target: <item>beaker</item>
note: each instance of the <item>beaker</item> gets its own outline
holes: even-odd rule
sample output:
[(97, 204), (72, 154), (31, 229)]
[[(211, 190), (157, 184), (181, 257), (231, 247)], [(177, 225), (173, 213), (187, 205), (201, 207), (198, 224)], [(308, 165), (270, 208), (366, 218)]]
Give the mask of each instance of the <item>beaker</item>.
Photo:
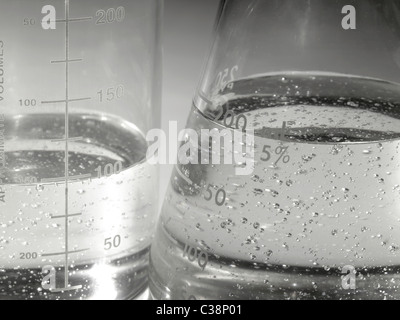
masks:
[[(151, 292), (155, 299), (398, 299), (400, 255), (400, 153), (400, 5), (398, 1), (360, 0), (227, 0), (222, 2), (210, 56), (191, 111), (187, 128), (192, 130), (187, 137), (206, 129), (221, 132), (221, 139), (230, 132), (244, 131), (255, 138), (248, 151), (233, 148), (233, 153), (247, 153), (245, 162), (195, 163), (178, 164), (173, 174), (151, 255)], [(208, 148), (226, 149), (234, 140), (219, 143), (211, 138)], [(247, 175), (238, 175), (236, 169), (247, 163), (253, 163)], [(204, 150), (203, 142), (197, 150)]]
[(158, 172), (156, 167), (148, 165), (146, 158), (147, 142), (145, 138), (147, 130), (160, 126), (160, 58), (159, 29), (162, 1), (154, 0), (55, 0), (51, 1), (27, 0), (5, 0), (0, 3), (0, 265), (2, 272), (0, 283), (0, 299), (132, 299), (147, 287), (148, 253), (156, 221)]

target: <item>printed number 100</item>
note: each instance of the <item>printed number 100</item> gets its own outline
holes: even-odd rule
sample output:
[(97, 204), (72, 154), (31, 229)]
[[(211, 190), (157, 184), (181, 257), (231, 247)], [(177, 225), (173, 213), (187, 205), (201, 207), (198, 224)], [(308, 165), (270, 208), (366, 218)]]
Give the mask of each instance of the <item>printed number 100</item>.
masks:
[(107, 164), (104, 168), (101, 166), (100, 166), (96, 169), (97, 175), (98, 178), (107, 177), (109, 177), (115, 174), (119, 174), (122, 170), (123, 169), (123, 165), (121, 161), (119, 161), (114, 164)]

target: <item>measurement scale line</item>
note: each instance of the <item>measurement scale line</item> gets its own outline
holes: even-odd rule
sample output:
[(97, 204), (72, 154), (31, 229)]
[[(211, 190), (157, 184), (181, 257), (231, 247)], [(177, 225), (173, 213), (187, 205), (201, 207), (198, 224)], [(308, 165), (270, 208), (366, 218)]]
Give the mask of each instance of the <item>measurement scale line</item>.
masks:
[(69, 213), (69, 188), (68, 184), (69, 180), (69, 118), (69, 62), (70, 59), (69, 54), (69, 26), (70, 2), (69, 0), (65, 0), (65, 18), (66, 22), (65, 29), (65, 62), (66, 60), (65, 69), (65, 81), (66, 85), (65, 92), (65, 231), (64, 229), (65, 235), (65, 272), (64, 276), (65, 280), (64, 282), (66, 289), (69, 285), (69, 221), (68, 217)]
[(194, 183), (186, 176), (182, 173), (178, 166), (176, 166), (176, 170), (180, 177), (185, 180), (185, 181), (191, 185)]
[(284, 136), (285, 136), (286, 131), (287, 123), (285, 120), (282, 125), (281, 135)]
[(79, 285), (77, 286), (73, 286), (66, 288), (54, 289), (50, 289), (50, 292), (54, 293), (58, 293), (70, 291), (74, 291), (79, 290), (83, 288), (83, 286)]
[(75, 62), (81, 62), (84, 60), (82, 59), (72, 59), (70, 60), (55, 60), (50, 62), (53, 64), (60, 63)]
[(58, 19), (54, 21), (57, 23), (65, 23), (76, 22), (85, 21), (89, 21), (93, 20), (93, 17), (82, 17), (78, 18), (74, 18), (62, 19)]
[(205, 102), (210, 105), (213, 105), (212, 101), (207, 98), (203, 92), (199, 92), (198, 96)]
[(93, 176), (90, 174), (81, 174), (83, 175), (69, 176), (69, 180), (78, 180), (91, 178)]
[[(68, 138), (68, 141), (73, 142), (82, 141), (83, 139), (83, 137), (76, 137), (74, 138)], [(62, 139), (58, 139), (50, 140), (53, 142), (64, 142), (67, 140), (64, 138), (60, 138)]]
[[(66, 216), (64, 215), (60, 215), (62, 216), (52, 216), (51, 219), (55, 219), (66, 218)], [(76, 214), (68, 215), (68, 217), (73, 217), (82, 216), (82, 213), (80, 213)]]
[[(66, 177), (57, 177), (59, 178), (55, 178), (41, 179), (42, 184), (43, 183), (49, 183), (62, 182), (66, 180)], [(90, 174), (86, 174), (82, 175), (70, 176), (68, 177), (69, 181), (77, 180), (81, 180), (90, 178), (93, 176)]]
[[(55, 253), (46, 254), (42, 254), (41, 257), (49, 257), (58, 256), (74, 254), (85, 252), (91, 250), (89, 249), (81, 249), (83, 250), (67, 251)], [(67, 270), (68, 272), (68, 269)]]
[[(43, 104), (47, 104), (64, 103), (76, 102), (90, 100), (93, 98), (89, 97), (87, 97), (85, 98), (68, 99), (62, 100), (45, 101), (40, 102)], [(68, 63), (67, 64), (68, 66)]]

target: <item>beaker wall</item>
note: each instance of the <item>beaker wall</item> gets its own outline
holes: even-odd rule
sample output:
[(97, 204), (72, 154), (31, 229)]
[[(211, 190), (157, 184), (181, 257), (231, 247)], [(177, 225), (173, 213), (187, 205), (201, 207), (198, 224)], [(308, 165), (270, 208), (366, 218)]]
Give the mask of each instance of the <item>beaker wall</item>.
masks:
[(160, 26), (163, 2), (158, 0), (142, 1), (112, 0), (55, 0), (49, 4), (42, 1), (19, 0), (0, 3), (0, 75), (0, 123), (1, 137), (0, 190), (3, 197), (0, 203), (0, 218), (2, 223), (0, 266), (6, 273), (0, 282), (0, 299), (132, 299), (146, 288), (148, 251), (154, 233), (158, 206), (157, 201), (158, 169), (146, 162), (146, 132), (160, 126), (161, 51), (160, 42)]

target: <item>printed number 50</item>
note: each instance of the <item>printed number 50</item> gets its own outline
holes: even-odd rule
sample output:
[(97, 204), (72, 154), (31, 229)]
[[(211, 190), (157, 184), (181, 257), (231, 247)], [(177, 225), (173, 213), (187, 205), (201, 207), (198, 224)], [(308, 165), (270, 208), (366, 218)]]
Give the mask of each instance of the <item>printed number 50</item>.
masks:
[[(215, 203), (219, 206), (223, 206), (225, 203), (227, 196), (226, 192), (225, 190), (221, 188), (216, 192), (215, 199)], [(208, 201), (212, 200), (213, 196), (212, 187), (213, 186), (209, 184), (206, 191), (209, 194), (204, 196), (205, 200)]]
[(113, 238), (109, 238), (105, 239), (104, 246), (105, 250), (111, 250), (113, 248), (118, 248), (121, 244), (121, 237), (122, 236), (118, 235)]

